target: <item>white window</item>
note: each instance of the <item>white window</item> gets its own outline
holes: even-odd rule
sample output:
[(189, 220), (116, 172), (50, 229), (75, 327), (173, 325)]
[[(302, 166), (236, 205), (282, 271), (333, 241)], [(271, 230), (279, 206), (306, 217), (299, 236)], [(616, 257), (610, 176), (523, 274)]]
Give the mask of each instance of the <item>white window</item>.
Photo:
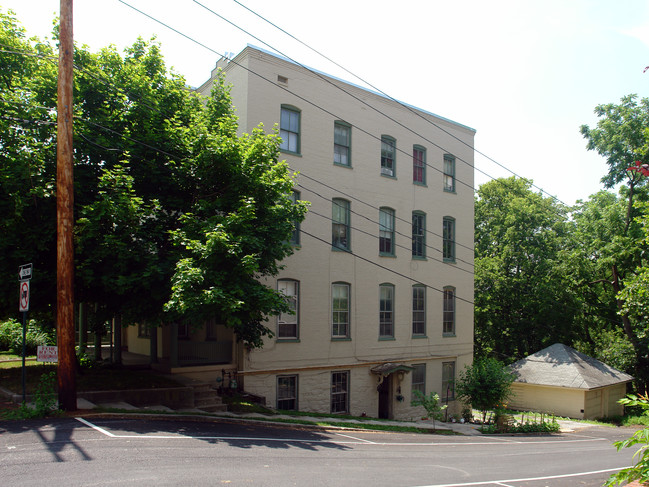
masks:
[(349, 412), (349, 371), (344, 371), (342, 372), (333, 372), (331, 378), (331, 413), (345, 413)]
[(288, 279), (278, 280), (278, 291), (285, 295), (291, 312), (281, 313), (278, 318), (278, 328), (277, 335), (279, 339), (298, 339), (299, 315), (299, 281)]
[(346, 283), (332, 283), (332, 338), (349, 338), (350, 311), (350, 285)]

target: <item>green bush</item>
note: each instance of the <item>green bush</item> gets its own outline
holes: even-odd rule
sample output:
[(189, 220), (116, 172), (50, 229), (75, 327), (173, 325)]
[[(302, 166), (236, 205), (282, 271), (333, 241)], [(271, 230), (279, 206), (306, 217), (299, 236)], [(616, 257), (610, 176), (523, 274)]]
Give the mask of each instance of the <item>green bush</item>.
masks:
[[(22, 355), (22, 324), (14, 319), (8, 319), (0, 323), (0, 351), (8, 351), (18, 355)], [(33, 320), (29, 320), (25, 339), (26, 351), (27, 354), (32, 355), (36, 353), (37, 347), (51, 344), (55, 341)]]
[[(649, 481), (649, 428), (644, 428), (635, 432), (630, 438), (621, 441), (613, 442), (618, 451), (641, 444), (639, 449), (634, 453), (635, 465), (621, 470), (609, 478), (604, 486), (621, 485), (637, 480), (643, 485)], [(635, 395), (629, 394), (626, 398), (620, 399), (618, 402), (626, 407), (636, 407), (643, 411), (645, 416), (649, 416), (649, 395)]]

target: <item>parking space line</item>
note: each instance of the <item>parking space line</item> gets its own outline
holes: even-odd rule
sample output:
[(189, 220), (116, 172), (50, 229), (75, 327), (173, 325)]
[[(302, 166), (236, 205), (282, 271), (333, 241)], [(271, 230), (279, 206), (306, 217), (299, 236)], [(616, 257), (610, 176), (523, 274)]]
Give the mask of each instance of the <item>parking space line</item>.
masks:
[(111, 437), (115, 437), (117, 436), (104, 429), (91, 423), (84, 419), (80, 417), (76, 417), (75, 419), (80, 422), (86, 425), (107, 436)]
[(339, 436), (342, 436), (354, 440), (362, 442), (369, 444), (376, 444), (376, 443), (371, 441), (358, 438), (348, 435), (340, 433), (335, 433)]

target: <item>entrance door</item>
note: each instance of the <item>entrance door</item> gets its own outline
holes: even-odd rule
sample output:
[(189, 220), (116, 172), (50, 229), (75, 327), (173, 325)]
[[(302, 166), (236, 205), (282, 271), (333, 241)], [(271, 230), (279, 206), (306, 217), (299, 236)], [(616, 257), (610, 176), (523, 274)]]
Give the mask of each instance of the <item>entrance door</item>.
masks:
[(379, 398), (378, 403), (378, 417), (384, 419), (392, 419), (392, 412), (391, 407), (392, 401), (392, 377), (393, 376), (389, 375), (384, 378), (382, 382), (378, 387)]

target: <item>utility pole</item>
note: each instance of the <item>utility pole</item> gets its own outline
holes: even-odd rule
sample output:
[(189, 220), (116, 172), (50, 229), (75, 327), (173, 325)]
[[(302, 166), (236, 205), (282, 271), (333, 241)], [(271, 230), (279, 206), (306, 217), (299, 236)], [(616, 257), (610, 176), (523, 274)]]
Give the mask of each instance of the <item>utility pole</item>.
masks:
[(77, 410), (76, 389), (76, 371), (73, 286), (74, 280), (73, 235), (73, 204), (74, 200), (73, 183), (73, 9), (73, 0), (60, 0), (60, 22), (57, 117), (57, 323), (59, 407), (67, 411)]

